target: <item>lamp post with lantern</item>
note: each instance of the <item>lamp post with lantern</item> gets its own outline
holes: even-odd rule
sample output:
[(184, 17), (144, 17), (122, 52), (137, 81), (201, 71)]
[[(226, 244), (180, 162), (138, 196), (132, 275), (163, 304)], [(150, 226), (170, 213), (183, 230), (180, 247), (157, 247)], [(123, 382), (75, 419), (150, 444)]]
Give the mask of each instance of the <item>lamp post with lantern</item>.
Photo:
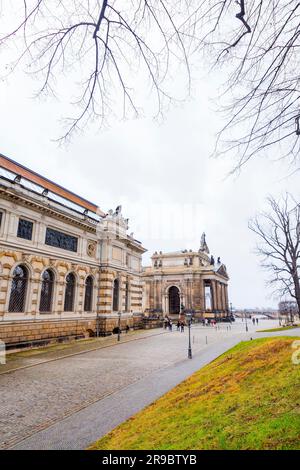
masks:
[(192, 359), (192, 355), (191, 340), (191, 329), (192, 313), (188, 312), (186, 313), (186, 317), (188, 325), (188, 330), (189, 334), (188, 335), (189, 339), (188, 346), (188, 358), (191, 359)]
[(121, 329), (121, 311), (119, 311), (118, 314), (118, 341), (120, 341)]

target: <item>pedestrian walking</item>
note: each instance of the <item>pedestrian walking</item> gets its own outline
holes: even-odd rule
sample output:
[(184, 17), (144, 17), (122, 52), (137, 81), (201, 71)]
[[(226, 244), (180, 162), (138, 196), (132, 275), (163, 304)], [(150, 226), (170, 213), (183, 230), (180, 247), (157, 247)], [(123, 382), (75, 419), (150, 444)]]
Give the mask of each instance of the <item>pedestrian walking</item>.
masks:
[(184, 332), (184, 322), (182, 321), (180, 325), (180, 331), (183, 332)]
[(173, 325), (171, 320), (169, 320), (169, 330), (172, 331), (172, 327)]
[(177, 326), (177, 331), (180, 331), (180, 328), (181, 324), (179, 320), (178, 319)]
[(256, 318), (256, 323), (258, 326), (258, 318)]

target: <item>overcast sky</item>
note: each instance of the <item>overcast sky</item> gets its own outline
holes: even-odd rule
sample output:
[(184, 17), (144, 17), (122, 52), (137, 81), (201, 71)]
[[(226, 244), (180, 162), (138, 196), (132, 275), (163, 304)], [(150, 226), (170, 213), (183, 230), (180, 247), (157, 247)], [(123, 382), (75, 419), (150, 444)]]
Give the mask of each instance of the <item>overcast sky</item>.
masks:
[(277, 196), (288, 189), (299, 199), (298, 173), (286, 178), (291, 171), (285, 162), (275, 162), (280, 154), (272, 155), (274, 161), (258, 158), (250, 162), (239, 176), (226, 177), (234, 164), (229, 158), (216, 160), (209, 157), (221, 119), (210, 100), (216, 92), (210, 78), (204, 78), (197, 82), (191, 98), (183, 106), (173, 108), (166, 114), (163, 122), (157, 123), (150, 118), (114, 123), (109, 130), (101, 132), (94, 127), (75, 137), (68, 146), (59, 147), (53, 140), (60, 134), (61, 128), (58, 118), (65, 114), (60, 100), (37, 101), (32, 99), (35, 84), (20, 72), (8, 81), (0, 83), (1, 115), (1, 145), (0, 152), (42, 174), (99, 205), (104, 212), (122, 203), (124, 216), (130, 218), (130, 229), (149, 251), (144, 256), (144, 265), (148, 265), (151, 254), (156, 250), (168, 251), (199, 248), (201, 233), (205, 231), (211, 253), (220, 257), (227, 267), (230, 278), (230, 301), (237, 307), (276, 306), (278, 300), (271, 297), (265, 286), (266, 275), (259, 266), (259, 261), (254, 253), (256, 239), (247, 227), (249, 218), (265, 207), (265, 198), (270, 194)]

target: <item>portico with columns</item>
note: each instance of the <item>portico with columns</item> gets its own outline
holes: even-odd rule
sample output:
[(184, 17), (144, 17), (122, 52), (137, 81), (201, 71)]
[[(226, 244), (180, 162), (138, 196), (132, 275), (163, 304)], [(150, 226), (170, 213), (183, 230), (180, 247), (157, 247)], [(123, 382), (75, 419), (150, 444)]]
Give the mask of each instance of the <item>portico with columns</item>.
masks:
[(196, 317), (201, 318), (221, 318), (229, 315), (228, 292), (228, 283), (229, 279), (226, 268), (219, 257), (215, 260), (209, 251), (204, 234), (203, 233), (199, 250), (185, 250), (169, 253), (155, 252), (151, 258), (152, 265), (143, 269), (144, 291), (143, 305), (145, 313), (150, 315), (154, 313), (166, 316), (177, 316), (182, 314), (184, 310), (193, 310)]

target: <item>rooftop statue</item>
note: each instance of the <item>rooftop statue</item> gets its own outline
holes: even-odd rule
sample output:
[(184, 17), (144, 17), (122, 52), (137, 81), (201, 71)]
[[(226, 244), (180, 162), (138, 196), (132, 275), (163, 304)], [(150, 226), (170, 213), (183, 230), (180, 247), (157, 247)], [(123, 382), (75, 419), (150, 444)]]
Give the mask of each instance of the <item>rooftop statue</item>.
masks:
[(206, 241), (206, 236), (204, 232), (201, 237), (200, 246), (200, 250), (198, 251), (204, 252), (208, 254), (209, 253), (209, 249), (207, 244)]

